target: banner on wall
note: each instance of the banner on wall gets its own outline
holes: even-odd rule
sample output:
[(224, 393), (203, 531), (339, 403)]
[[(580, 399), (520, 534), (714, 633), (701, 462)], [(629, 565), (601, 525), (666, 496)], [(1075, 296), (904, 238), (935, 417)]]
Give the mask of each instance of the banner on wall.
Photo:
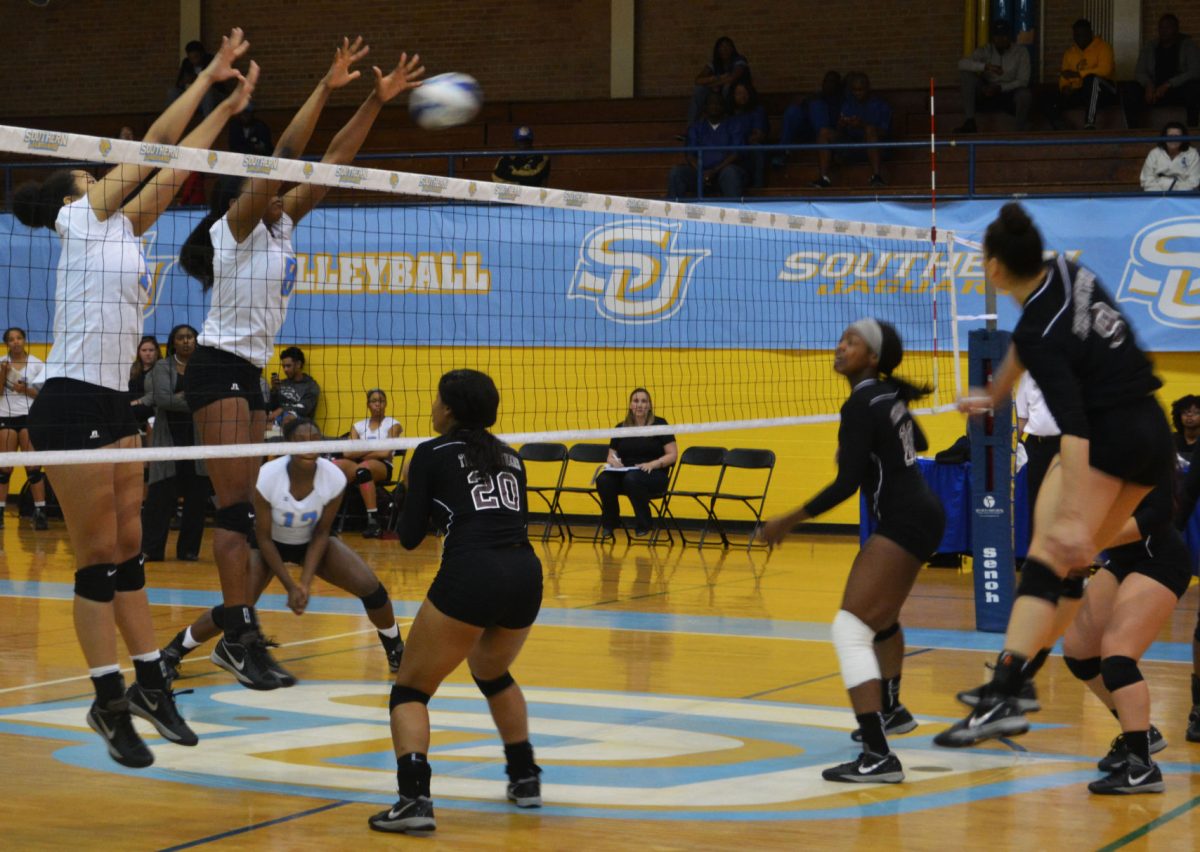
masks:
[[(883, 317), (919, 316), (933, 289), (946, 293), (953, 275), (959, 315), (978, 315), (984, 311), (981, 258), (969, 243), (977, 243), (999, 206), (997, 201), (962, 201), (939, 207), (939, 226), (968, 239), (948, 260), (945, 251), (861, 233), (815, 234), (608, 216), (576, 210), (456, 205), (317, 209), (296, 228), (297, 276), (281, 341), (301, 344), (504, 345), (793, 349), (831, 347), (840, 333), (848, 301), (869, 298), (872, 311)], [(1200, 336), (1200, 220), (1193, 198), (1147, 197), (1107, 199), (1045, 199), (1024, 201), (1044, 233), (1047, 248), (1063, 252), (1092, 269), (1120, 305), (1144, 347), (1154, 351), (1196, 351)], [(49, 339), (59, 238), (45, 229), (33, 233), (4, 213), (0, 218), (0, 274), (5, 277), (4, 324), (24, 326), (35, 343)], [(163, 338), (175, 323), (203, 323), (207, 294), (176, 267), (178, 249), (202, 214), (195, 211), (169, 211), (143, 239), (151, 282), (145, 311), (147, 332)], [(928, 206), (885, 202), (791, 203), (759, 204), (782, 218), (811, 217), (917, 226), (928, 225)], [(1013, 327), (1018, 312), (1009, 299), (1000, 298), (1000, 327)]]

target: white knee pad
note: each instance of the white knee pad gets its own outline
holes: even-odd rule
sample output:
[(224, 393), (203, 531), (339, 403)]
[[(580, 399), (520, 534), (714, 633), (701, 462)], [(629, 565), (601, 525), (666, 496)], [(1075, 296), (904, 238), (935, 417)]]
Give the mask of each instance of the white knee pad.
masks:
[(856, 616), (845, 610), (840, 610), (833, 621), (831, 630), (833, 643), (839, 659), (842, 678), (847, 689), (851, 689), (868, 681), (881, 679), (881, 673), (874, 649), (875, 631)]

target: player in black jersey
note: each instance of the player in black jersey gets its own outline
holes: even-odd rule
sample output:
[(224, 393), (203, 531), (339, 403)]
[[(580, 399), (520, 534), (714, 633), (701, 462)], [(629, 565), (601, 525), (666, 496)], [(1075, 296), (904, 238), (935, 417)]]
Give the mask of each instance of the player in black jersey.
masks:
[[(1087, 569), (1098, 552), (1114, 540), (1141, 501), (1170, 470), (1174, 462), (1170, 429), (1153, 393), (1161, 384), (1127, 323), (1092, 272), (1060, 257), (1044, 262), (1041, 235), (1020, 204), (1009, 203), (989, 226), (984, 239), (985, 271), (991, 284), (1013, 296), (1023, 308), (1005, 361), (989, 388), (974, 391), (961, 407), (974, 414), (1006, 404), (1015, 381), (1028, 368), (1062, 432), (1060, 454), (1048, 472), (1036, 501), (1032, 542), (1021, 575), (1005, 641), (992, 678), (970, 716), (935, 737), (936, 744), (957, 747), (1000, 736), (1024, 733), (1029, 728), (1017, 698), (1038, 652), (1052, 644), (1057, 604), (1070, 575)], [(1136, 664), (1121, 655), (1101, 661), (1105, 686), (1113, 692), (1141, 680)], [(1126, 737), (1149, 738), (1149, 731), (1127, 732)]]
[(934, 553), (945, 528), (943, 508), (917, 468), (917, 452), (929, 447), (906, 404), (928, 393), (892, 375), (902, 360), (902, 342), (892, 325), (866, 318), (846, 328), (836, 349), (834, 369), (847, 378), (853, 391), (841, 410), (837, 479), (801, 508), (767, 521), (760, 534), (771, 545), (779, 544), (796, 524), (830, 510), (861, 489), (878, 523), (875, 533), (864, 543), (851, 568), (840, 609), (832, 625), (832, 636), (844, 681), (860, 727), (853, 737), (863, 742), (863, 751), (855, 760), (823, 771), (826, 781), (899, 783), (905, 777), (898, 757), (889, 750), (886, 734), (911, 732), (917, 724), (898, 697), (904, 646), (898, 615), (924, 562)]
[(1149, 755), (1166, 747), (1166, 742), (1150, 722), (1150, 693), (1141, 675), (1116, 690), (1107, 687), (1102, 666), (1114, 667), (1113, 661), (1135, 675), (1138, 661), (1157, 636), (1191, 581), (1191, 558), (1184, 541), (1172, 523), (1172, 483), (1169, 477), (1149, 494), (1113, 540), (1105, 564), (1088, 583), (1079, 615), (1068, 629), (1063, 642), (1064, 661), (1075, 676), (1083, 681), (1117, 718), (1123, 730), (1098, 768), (1110, 774), (1088, 785), (1091, 793), (1116, 794), (1163, 792), (1162, 773)]
[(518, 454), (487, 431), (495, 423), (500, 396), (490, 376), (465, 368), (442, 375), (432, 409), (433, 428), (442, 437), (420, 444), (412, 454), (406, 476), (408, 490), (400, 528), (401, 543), (410, 550), (422, 543), (431, 519), (445, 534), (440, 568), (413, 623), (389, 704), (393, 745), (397, 755), (398, 803), (369, 818), (371, 828), (388, 832), (430, 831), (436, 828), (429, 787), (431, 770), (426, 758), (430, 737), (427, 703), (444, 678), (466, 659), (475, 682), (485, 697), (504, 744), (509, 782), (506, 796), (519, 807), (540, 807), (540, 773), (530, 744), (525, 697), (509, 672), (541, 607), (542, 567), (527, 538), (526, 474)]

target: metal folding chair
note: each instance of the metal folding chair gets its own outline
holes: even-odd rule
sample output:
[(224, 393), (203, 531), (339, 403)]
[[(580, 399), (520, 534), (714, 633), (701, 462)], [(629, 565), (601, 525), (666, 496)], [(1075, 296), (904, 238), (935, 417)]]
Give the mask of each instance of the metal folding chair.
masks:
[[(562, 443), (540, 443), (536, 442), (522, 445), (517, 453), (525, 465), (527, 480), (526, 490), (528, 495), (538, 498), (545, 503), (547, 511), (542, 540), (548, 542), (553, 528), (557, 528), (557, 538), (565, 539), (564, 526), (560, 519), (559, 497), (568, 463), (568, 448)], [(549, 472), (548, 480), (553, 478), (553, 484), (535, 484), (528, 480), (535, 468), (540, 468)]]

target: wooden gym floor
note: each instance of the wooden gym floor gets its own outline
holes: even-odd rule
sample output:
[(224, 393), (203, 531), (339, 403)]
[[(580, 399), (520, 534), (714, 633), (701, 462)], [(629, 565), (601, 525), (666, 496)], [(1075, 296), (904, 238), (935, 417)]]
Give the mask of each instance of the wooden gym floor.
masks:
[[(519, 812), (505, 803), (502, 755), (482, 699), (461, 668), (431, 703), (437, 835), (419, 840), (370, 832), (365, 819), (395, 798), (386, 709), (389, 679), (385, 659), (358, 601), (324, 587), (307, 615), (294, 618), (275, 594), (262, 603), (264, 628), (282, 644), (276, 653), (302, 680), (295, 688), (260, 694), (237, 687), (198, 650), (183, 666), (181, 708), (202, 738), (191, 750), (149, 738), (158, 760), (150, 770), (128, 771), (113, 763), (83, 719), (91, 693), (71, 624), (72, 561), (60, 521), (38, 534), (10, 517), (0, 543), (0, 844), (9, 849), (364, 849), (420, 842), (424, 848), (479, 849), (1172, 849), (1196, 848), (1200, 827), (1200, 746), (1185, 742), (1196, 589), (1190, 590), (1143, 666), (1155, 700), (1154, 717), (1171, 745), (1158, 756), (1168, 784), (1166, 794), (1098, 799), (1085, 790), (1117, 727), (1055, 656), (1038, 682), (1044, 708), (1029, 735), (961, 752), (933, 748), (930, 737), (963, 713), (953, 694), (980, 681), (1000, 638), (972, 632), (971, 575), (948, 569), (926, 569), (903, 615), (909, 649), (902, 698), (923, 724), (895, 742), (909, 778), (902, 786), (849, 788), (820, 781), (819, 769), (853, 756), (850, 714), (827, 633), (856, 543), (847, 538), (795, 537), (773, 554), (668, 547), (537, 544), (547, 570), (543, 613), (514, 672), (527, 694), (547, 805), (541, 811)], [(161, 643), (217, 599), (214, 566), (204, 562), (149, 565), (152, 608)], [(387, 584), (405, 628), (436, 570), (436, 542), (408, 554), (392, 541), (367, 541), (347, 535)]]

